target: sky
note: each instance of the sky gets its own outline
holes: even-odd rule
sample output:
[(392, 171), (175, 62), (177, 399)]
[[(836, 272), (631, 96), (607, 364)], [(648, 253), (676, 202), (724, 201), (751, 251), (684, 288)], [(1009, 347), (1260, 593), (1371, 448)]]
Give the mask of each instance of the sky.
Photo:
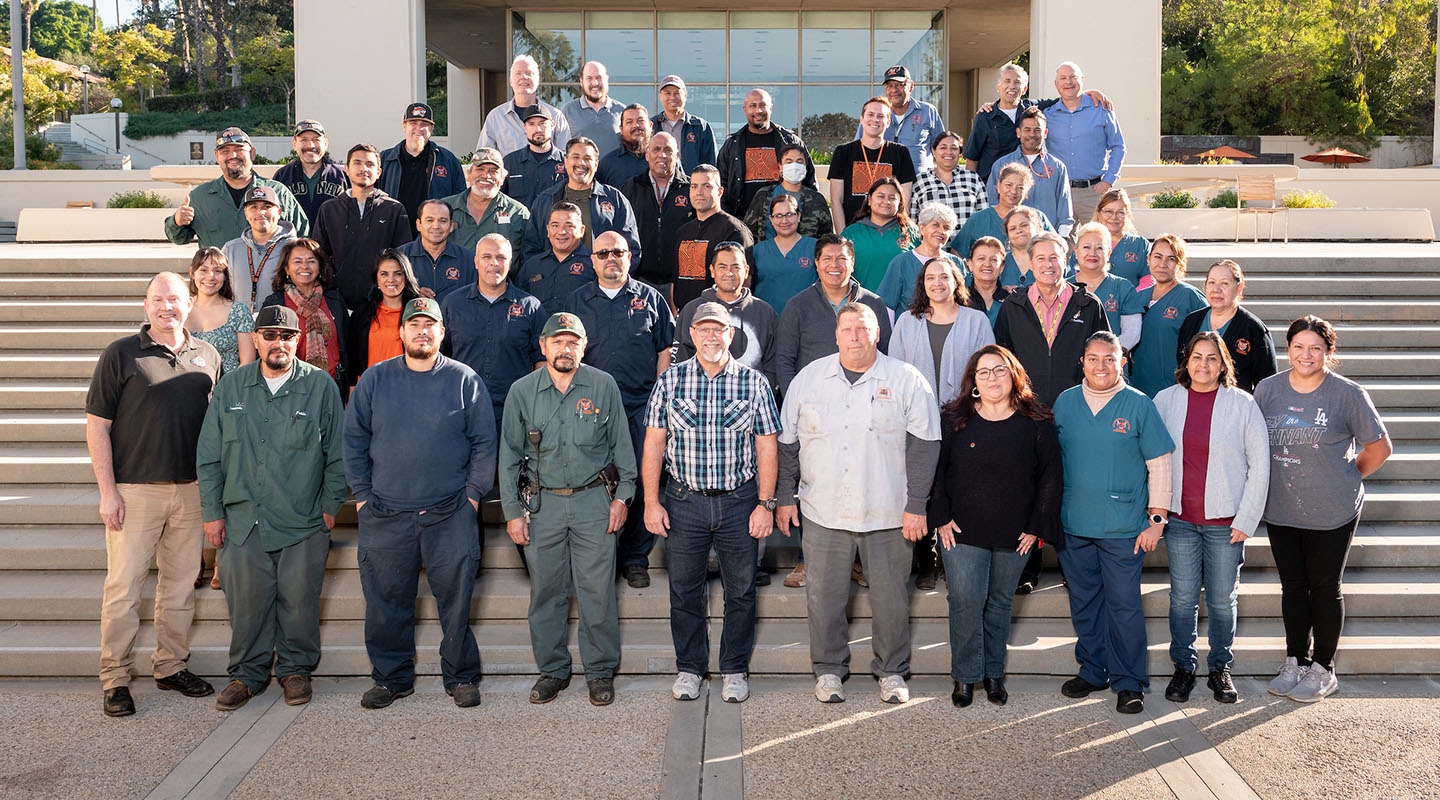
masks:
[[(116, 16), (117, 0), (95, 0), (103, 26), (108, 29), (116, 26)], [(139, 5), (138, 0), (118, 0), (119, 13), (122, 20), (129, 20), (134, 16)], [(76, 0), (87, 4), (90, 0)]]

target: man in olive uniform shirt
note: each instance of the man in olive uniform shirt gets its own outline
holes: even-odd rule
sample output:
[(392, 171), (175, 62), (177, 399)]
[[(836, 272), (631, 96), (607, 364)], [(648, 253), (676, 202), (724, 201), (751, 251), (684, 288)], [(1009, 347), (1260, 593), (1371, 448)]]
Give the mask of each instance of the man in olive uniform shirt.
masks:
[[(617, 384), (608, 374), (581, 362), (586, 344), (585, 327), (574, 313), (558, 313), (549, 318), (539, 340), (547, 364), (513, 383), (504, 410), (499, 454), (500, 497), (510, 539), (525, 547), (531, 582), (529, 617), (532, 647), (540, 677), (529, 696), (532, 703), (547, 703), (569, 685), (572, 662), (567, 642), (568, 600), (573, 574), (579, 614), (579, 646), (592, 705), (609, 705), (614, 699), (613, 676), (621, 658), (615, 580), (616, 550), (612, 535), (623, 527), (636, 482), (636, 463), (625, 409)], [(517, 483), (522, 473), (536, 486), (522, 498)], [(613, 463), (613, 488), (607, 485), (601, 473)]]

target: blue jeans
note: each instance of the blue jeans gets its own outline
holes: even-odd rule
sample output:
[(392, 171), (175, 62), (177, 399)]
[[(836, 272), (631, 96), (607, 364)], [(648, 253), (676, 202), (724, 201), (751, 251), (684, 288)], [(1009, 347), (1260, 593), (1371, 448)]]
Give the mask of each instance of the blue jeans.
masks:
[(1169, 614), (1171, 640), (1170, 655), (1177, 667), (1193, 672), (1197, 671), (1198, 659), (1195, 646), (1200, 592), (1204, 587), (1208, 618), (1207, 626), (1209, 647), (1207, 663), (1212, 674), (1227, 668), (1233, 660), (1232, 647), (1235, 634), (1239, 571), (1244, 562), (1244, 543), (1230, 544), (1231, 527), (1221, 525), (1197, 525), (1171, 517), (1164, 536), (1168, 555), (1171, 584)]
[(756, 638), (756, 596), (755, 581), (758, 541), (749, 535), (749, 517), (758, 504), (758, 489), (754, 479), (725, 495), (706, 496), (688, 490), (672, 479), (666, 489), (663, 502), (671, 523), (666, 546), (671, 605), (670, 620), (678, 671), (704, 675), (709, 665), (709, 629), (707, 607), (707, 558), (712, 544), (719, 564), (724, 601), (723, 623), (719, 655), (719, 668), (722, 673), (746, 673)]
[(1015, 585), (1029, 557), (1010, 549), (977, 547), (957, 542), (954, 547), (941, 550), (946, 576), (952, 680), (964, 683), (978, 683), (983, 678), (999, 678), (1005, 675), (1008, 642)]

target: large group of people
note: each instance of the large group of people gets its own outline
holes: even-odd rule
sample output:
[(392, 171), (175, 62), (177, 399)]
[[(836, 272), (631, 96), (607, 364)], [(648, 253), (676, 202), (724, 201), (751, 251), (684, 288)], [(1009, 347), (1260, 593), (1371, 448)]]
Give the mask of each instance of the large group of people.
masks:
[(604, 64), (584, 64), (580, 96), (558, 108), (539, 100), (539, 65), (523, 54), (510, 67), (512, 98), (489, 113), (468, 167), (433, 139), (434, 113), (423, 101), (407, 105), (395, 147), (356, 143), (336, 165), (323, 124), (303, 119), (294, 130), (295, 159), (269, 180), (255, 174), (248, 135), (229, 127), (215, 141), (221, 177), (196, 187), (165, 224), (171, 242), (199, 242), (188, 277), (159, 273), (146, 288), (146, 325), (102, 354), (86, 402), (87, 436), (108, 537), (100, 670), (106, 715), (128, 716), (141, 578), (157, 562), (155, 677), (160, 688), (206, 697), (216, 689), (185, 666), (203, 544), (216, 549), (215, 585), (225, 592), (233, 639), (218, 709), (236, 710), (276, 678), (288, 704), (308, 703), (320, 649), (319, 607), (330, 531), (349, 496), (355, 503), (371, 686), (360, 705), (378, 710), (414, 692), (418, 577), (422, 567), (437, 601), (443, 686), (461, 708), (480, 703), (481, 656), (469, 619), (485, 534), (480, 504), (494, 498), (530, 575), (529, 627), (538, 677), (529, 701), (546, 704), (569, 686), (568, 596), (577, 597), (580, 654), (591, 704), (613, 703), (621, 648), (616, 581), (646, 588), (656, 537), (665, 538), (677, 700), (696, 699), (711, 663), (705, 581), (718, 573), (725, 598), (718, 659), (723, 701), (746, 700), (766, 539), (778, 531), (800, 547), (784, 585), (804, 589), (817, 700), (843, 702), (851, 655), (847, 615), (853, 582), (869, 588), (874, 676), (885, 703), (909, 700), (911, 588), (947, 583), (954, 706), (970, 706), (976, 684), (1003, 706), (1013, 597), (1039, 587), (1043, 546), (1057, 551), (1075, 625), (1077, 674), (1060, 688), (1070, 698), (1111, 690), (1121, 713), (1141, 712), (1149, 683), (1140, 582), (1145, 555), (1165, 542), (1170, 573), (1171, 701), (1187, 701), (1196, 681), (1199, 592), (1208, 604), (1208, 686), (1220, 703), (1238, 698), (1230, 672), (1243, 544), (1265, 520), (1281, 578), (1287, 654), (1271, 692), (1313, 702), (1337, 690), (1334, 661), (1343, 622), (1341, 578), (1364, 498), (1362, 481), (1389, 457), (1390, 440), (1364, 389), (1332, 372), (1337, 336), (1328, 321), (1304, 316), (1286, 332), (1290, 369), (1280, 373), (1268, 328), (1241, 305), (1246, 278), (1234, 260), (1211, 265), (1201, 292), (1186, 284), (1186, 244), (1174, 235), (1140, 238), (1117, 180), (1126, 150), (1108, 97), (1085, 91), (1077, 64), (1056, 70), (1057, 100), (1028, 101), (1026, 71), (1007, 64), (967, 143), (920, 99), (905, 66), (886, 70), (883, 95), (863, 100), (856, 138), (833, 153), (828, 205), (803, 140), (772, 121), (773, 99), (759, 88), (745, 95), (745, 123), (717, 147), (710, 123), (687, 111), (684, 79), (667, 75), (659, 88), (660, 113), (611, 99)]

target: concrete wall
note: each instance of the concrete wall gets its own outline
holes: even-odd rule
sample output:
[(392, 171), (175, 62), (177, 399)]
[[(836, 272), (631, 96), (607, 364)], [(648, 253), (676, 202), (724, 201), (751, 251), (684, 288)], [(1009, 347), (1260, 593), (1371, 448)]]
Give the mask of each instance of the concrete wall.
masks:
[[(1367, 154), (1371, 162), (1334, 169), (1334, 171), (1401, 168), (1432, 165), (1432, 137), (1408, 137), (1386, 136), (1381, 138), (1379, 145)], [(1300, 156), (1320, 151), (1329, 147), (1314, 144), (1301, 136), (1261, 136), (1261, 151), (1265, 153), (1290, 153), (1296, 155), (1295, 164), (1303, 169), (1317, 168), (1331, 170), (1329, 165), (1315, 164), (1301, 160)]]

